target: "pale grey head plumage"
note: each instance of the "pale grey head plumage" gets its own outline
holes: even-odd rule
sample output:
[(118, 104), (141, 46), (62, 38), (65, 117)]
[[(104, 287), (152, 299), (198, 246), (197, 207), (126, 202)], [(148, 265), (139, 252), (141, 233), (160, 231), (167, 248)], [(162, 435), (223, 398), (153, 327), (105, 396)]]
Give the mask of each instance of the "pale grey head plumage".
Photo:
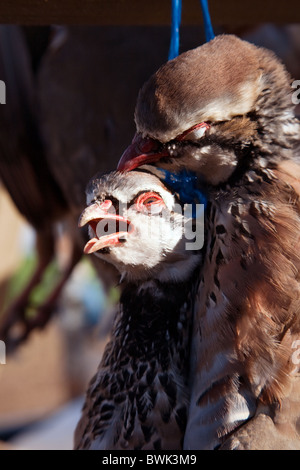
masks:
[(85, 253), (92, 253), (114, 265), (122, 275), (132, 280), (141, 280), (157, 278), (162, 281), (181, 281), (188, 277), (198, 262), (200, 254), (187, 252), (184, 231), (185, 224), (191, 221), (191, 216), (185, 216), (182, 206), (176, 196), (153, 174), (143, 171), (136, 171), (128, 173), (113, 172), (93, 179), (87, 187), (87, 206), (80, 219), (80, 227), (89, 224), (90, 240), (86, 246)]

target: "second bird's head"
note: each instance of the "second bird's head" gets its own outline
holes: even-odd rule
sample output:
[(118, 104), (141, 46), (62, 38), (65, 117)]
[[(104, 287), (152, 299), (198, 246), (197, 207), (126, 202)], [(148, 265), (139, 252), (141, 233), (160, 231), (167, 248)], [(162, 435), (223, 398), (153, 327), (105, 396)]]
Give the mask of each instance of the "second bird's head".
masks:
[[(87, 188), (87, 206), (81, 215), (79, 222), (80, 227), (89, 226), (89, 239), (84, 250), (86, 254), (94, 253), (100, 258), (114, 265), (122, 275), (131, 281), (138, 281), (150, 279), (157, 279), (162, 282), (179, 282), (184, 281), (189, 277), (200, 260), (200, 251), (203, 241), (203, 226), (201, 215), (199, 211), (203, 213), (203, 206), (199, 204), (196, 222), (193, 211), (194, 207), (183, 205), (175, 194), (163, 184), (156, 175), (143, 171), (134, 171), (125, 173), (115, 171), (92, 179)], [(198, 235), (195, 229), (195, 222), (198, 228)]]

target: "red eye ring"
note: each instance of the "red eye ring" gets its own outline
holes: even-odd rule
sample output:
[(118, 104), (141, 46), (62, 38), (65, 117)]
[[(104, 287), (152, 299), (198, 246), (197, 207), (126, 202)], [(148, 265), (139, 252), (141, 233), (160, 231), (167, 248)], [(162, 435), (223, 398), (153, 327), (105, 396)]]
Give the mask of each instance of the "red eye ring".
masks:
[(165, 204), (163, 200), (160, 195), (154, 192), (148, 192), (140, 195), (137, 200), (136, 203), (138, 210), (142, 210), (146, 208), (150, 209), (150, 208), (154, 206), (158, 206), (165, 207)]
[(211, 127), (209, 123), (205, 122), (201, 122), (201, 123), (195, 125), (188, 129), (184, 132), (175, 138), (179, 141), (185, 140), (185, 139), (188, 135), (189, 134), (199, 129), (203, 129), (203, 134)]

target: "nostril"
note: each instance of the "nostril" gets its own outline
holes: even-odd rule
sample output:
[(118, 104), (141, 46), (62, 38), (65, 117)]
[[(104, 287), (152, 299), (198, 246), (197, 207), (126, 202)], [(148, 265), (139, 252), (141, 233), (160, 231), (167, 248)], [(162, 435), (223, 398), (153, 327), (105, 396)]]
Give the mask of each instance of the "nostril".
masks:
[(110, 200), (106, 200), (104, 201), (100, 204), (100, 208), (105, 211), (108, 211), (112, 205), (112, 201)]

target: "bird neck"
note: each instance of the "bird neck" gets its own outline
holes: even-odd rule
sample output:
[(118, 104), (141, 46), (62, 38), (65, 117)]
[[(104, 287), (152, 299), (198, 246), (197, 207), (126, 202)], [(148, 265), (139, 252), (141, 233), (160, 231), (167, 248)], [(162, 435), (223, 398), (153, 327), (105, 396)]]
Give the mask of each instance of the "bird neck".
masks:
[[(116, 319), (115, 326), (112, 334), (113, 338), (112, 349), (107, 360), (113, 368), (120, 367), (126, 356), (132, 363), (144, 361), (150, 362), (155, 359), (163, 371), (169, 369), (175, 356), (181, 355), (178, 349), (183, 342), (185, 360), (188, 360), (188, 339), (191, 322), (192, 302), (194, 289), (189, 282), (182, 283), (162, 283), (158, 281), (148, 281), (138, 285), (134, 283), (127, 284), (122, 293), (120, 301), (120, 309)], [(187, 372), (186, 362), (179, 366)], [(118, 353), (118, 357), (122, 357), (120, 363), (113, 353)]]
[(112, 339), (106, 348), (98, 371), (89, 388), (82, 418), (76, 432), (76, 448), (81, 449), (182, 449), (188, 409), (188, 384), (190, 340), (193, 299), (196, 288), (196, 274), (183, 284), (163, 284), (156, 281), (140, 284), (126, 284), (121, 297), (119, 311), (116, 318), (112, 334)]

